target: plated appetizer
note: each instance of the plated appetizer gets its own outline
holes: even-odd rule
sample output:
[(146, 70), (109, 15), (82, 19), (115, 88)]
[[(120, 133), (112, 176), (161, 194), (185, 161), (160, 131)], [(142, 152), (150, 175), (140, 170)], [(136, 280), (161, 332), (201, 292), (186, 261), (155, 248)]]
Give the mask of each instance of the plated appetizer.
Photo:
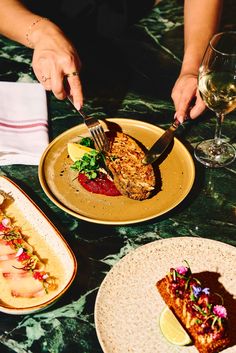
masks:
[[(8, 197), (4, 192), (0, 192), (0, 271), (5, 288), (7, 288), (8, 296), (20, 298), (32, 298), (41, 297), (57, 288), (57, 282), (56, 278), (52, 277), (46, 268), (46, 260), (42, 261), (40, 256), (28, 241), (28, 236), (16, 222), (14, 219), (8, 216), (4, 209), (4, 201)], [(3, 299), (4, 295), (0, 298)]]
[(105, 154), (99, 152), (94, 149), (94, 145), (92, 139), (88, 138), (83, 138), (77, 143), (68, 143), (68, 154), (75, 163), (70, 167), (74, 170), (78, 171), (78, 180), (82, 186), (91, 192), (103, 194), (109, 196), (114, 196), (123, 195), (136, 200), (144, 200), (150, 197), (156, 183), (154, 171), (151, 164), (146, 165), (142, 162), (144, 158), (144, 152), (135, 140), (126, 134), (118, 132), (113, 132), (108, 134), (109, 142), (109, 151)]
[(156, 285), (159, 292), (167, 305), (174, 313), (186, 330), (192, 339), (194, 344), (200, 353), (213, 353), (218, 352), (229, 346), (230, 342), (228, 331), (228, 321), (226, 308), (223, 305), (221, 296), (215, 293), (211, 293), (210, 288), (203, 288), (199, 280), (193, 275), (189, 266), (186, 261), (186, 266), (182, 266), (175, 268), (171, 268), (169, 273), (165, 277), (158, 281)]
[(11, 180), (4, 176), (0, 176), (0, 290), (1, 294), (0, 311), (9, 314), (20, 315), (32, 313), (43, 309), (51, 305), (62, 296), (72, 283), (75, 277), (77, 270), (77, 264), (75, 256), (64, 238), (46, 216), (20, 187)]

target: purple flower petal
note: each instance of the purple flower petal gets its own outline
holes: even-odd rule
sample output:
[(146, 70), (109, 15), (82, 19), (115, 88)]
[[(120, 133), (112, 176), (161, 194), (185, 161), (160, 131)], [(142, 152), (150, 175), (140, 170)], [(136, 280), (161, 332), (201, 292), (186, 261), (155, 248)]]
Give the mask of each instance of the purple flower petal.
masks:
[(207, 295), (211, 294), (210, 293), (210, 289), (208, 288), (204, 288), (203, 290), (202, 288), (202, 292)]
[(192, 286), (194, 296), (197, 297), (199, 296), (202, 291), (202, 288), (198, 286), (199, 287), (195, 286)]

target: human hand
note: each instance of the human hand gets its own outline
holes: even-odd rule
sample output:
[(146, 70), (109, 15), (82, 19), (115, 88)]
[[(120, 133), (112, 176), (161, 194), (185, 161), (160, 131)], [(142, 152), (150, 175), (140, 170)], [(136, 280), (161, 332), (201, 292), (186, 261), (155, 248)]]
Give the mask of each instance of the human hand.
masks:
[(205, 105), (200, 96), (197, 87), (197, 76), (193, 74), (180, 74), (180, 75), (175, 84), (173, 88), (171, 96), (173, 100), (175, 107), (176, 112), (175, 117), (182, 123), (187, 116), (193, 119), (197, 118), (205, 109)]
[[(32, 64), (33, 69), (37, 78), (42, 84), (46, 90), (52, 91), (56, 97), (61, 100), (70, 95), (76, 108), (80, 109), (83, 103), (83, 97), (81, 84), (79, 75), (81, 64), (78, 54), (70, 41), (58, 27), (49, 21), (45, 21), (43, 28), (41, 25), (32, 35), (32, 41), (34, 45), (34, 50)], [(65, 79), (67, 80), (65, 88)]]

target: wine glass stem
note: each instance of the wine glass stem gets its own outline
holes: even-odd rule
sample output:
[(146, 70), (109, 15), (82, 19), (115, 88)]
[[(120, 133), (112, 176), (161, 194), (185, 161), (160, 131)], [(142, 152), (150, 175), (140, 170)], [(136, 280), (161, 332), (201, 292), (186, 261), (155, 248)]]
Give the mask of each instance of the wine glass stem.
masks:
[(222, 142), (221, 139), (221, 133), (222, 125), (224, 118), (224, 114), (220, 113), (216, 113), (217, 120), (216, 125), (214, 140), (215, 140), (215, 144), (219, 146), (219, 144), (220, 146)]

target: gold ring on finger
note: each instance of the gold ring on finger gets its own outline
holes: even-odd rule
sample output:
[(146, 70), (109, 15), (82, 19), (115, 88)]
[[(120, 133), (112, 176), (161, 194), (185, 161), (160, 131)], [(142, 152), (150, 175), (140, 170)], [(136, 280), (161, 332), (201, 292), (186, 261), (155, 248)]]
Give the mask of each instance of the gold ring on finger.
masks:
[(42, 82), (46, 82), (46, 81), (51, 79), (51, 77), (49, 77), (42, 75), (41, 78)]

